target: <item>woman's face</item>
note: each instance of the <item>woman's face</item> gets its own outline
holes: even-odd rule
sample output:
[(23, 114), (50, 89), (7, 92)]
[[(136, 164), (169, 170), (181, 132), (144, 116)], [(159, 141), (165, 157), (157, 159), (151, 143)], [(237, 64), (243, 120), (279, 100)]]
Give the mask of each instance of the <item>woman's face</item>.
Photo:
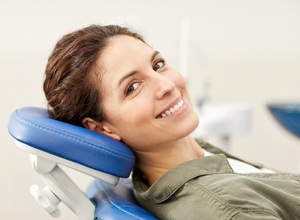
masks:
[(107, 121), (103, 123), (110, 131), (119, 137), (134, 150), (147, 150), (162, 146), (190, 134), (198, 126), (198, 118), (192, 107), (190, 99), (184, 79), (178, 72), (166, 63), (162, 55), (141, 41), (131, 37), (123, 35), (111, 38), (109, 44), (98, 61), (103, 74), (100, 90), (101, 89), (103, 100), (103, 105)]

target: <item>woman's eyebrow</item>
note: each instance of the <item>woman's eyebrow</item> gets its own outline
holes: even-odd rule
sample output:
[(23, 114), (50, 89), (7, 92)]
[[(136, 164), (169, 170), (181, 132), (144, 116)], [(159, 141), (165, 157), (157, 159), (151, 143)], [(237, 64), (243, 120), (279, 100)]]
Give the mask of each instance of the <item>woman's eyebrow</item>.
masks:
[(134, 70), (136, 71), (133, 71), (129, 73), (124, 75), (119, 81), (118, 86), (120, 86), (124, 80), (128, 79), (127, 78), (132, 76), (138, 73), (138, 71)]
[(151, 62), (153, 62), (153, 61), (158, 54), (160, 54), (160, 52), (158, 51), (154, 51), (154, 52), (151, 57)]
[[(139, 71), (135, 70), (133, 71), (132, 71), (124, 75), (119, 81), (118, 86), (120, 86), (124, 80), (128, 79), (127, 78), (132, 76), (138, 73), (138, 72)], [(160, 54), (160, 52), (158, 51), (154, 51), (154, 52), (151, 57), (150, 62), (154, 62), (153, 61), (158, 54)]]

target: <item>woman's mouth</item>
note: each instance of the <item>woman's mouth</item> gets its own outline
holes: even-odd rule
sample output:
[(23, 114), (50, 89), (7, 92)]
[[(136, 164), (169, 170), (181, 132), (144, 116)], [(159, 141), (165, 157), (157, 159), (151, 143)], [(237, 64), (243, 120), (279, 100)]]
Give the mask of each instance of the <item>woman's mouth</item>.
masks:
[(176, 112), (182, 107), (184, 102), (182, 98), (181, 97), (180, 101), (169, 109), (165, 111), (156, 117), (158, 118), (162, 118), (167, 117), (167, 116), (175, 113)]

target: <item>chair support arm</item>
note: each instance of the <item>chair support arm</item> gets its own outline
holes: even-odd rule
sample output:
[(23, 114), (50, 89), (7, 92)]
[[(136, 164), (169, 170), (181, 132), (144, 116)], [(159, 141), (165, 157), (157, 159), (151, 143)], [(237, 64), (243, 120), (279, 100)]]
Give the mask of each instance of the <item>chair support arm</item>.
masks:
[[(31, 155), (30, 159), (32, 165), (36, 171), (41, 177), (46, 185), (45, 189), (38, 189), (37, 186), (33, 186), (31, 189), (32, 194), (41, 205), (54, 217), (58, 217), (60, 214), (59, 210), (57, 207), (60, 201), (62, 202), (76, 214), (80, 220), (87, 220), (96, 219), (94, 214), (95, 210), (94, 204), (90, 200), (73, 182), (58, 165), (54, 162), (50, 160), (35, 155)], [(52, 191), (53, 195), (50, 195)]]

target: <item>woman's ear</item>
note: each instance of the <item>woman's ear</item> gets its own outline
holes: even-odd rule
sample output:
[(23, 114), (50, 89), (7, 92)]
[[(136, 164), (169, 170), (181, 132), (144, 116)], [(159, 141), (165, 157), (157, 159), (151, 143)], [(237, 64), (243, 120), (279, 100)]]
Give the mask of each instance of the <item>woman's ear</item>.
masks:
[(82, 123), (84, 127), (90, 130), (97, 131), (98, 129), (98, 127), (100, 123), (90, 118), (84, 118), (83, 120), (82, 118)]
[(82, 120), (82, 124), (83, 124), (85, 128), (98, 132), (115, 139), (119, 141), (121, 140), (121, 137), (110, 129), (106, 122), (98, 122), (93, 119), (89, 118), (85, 118)]

